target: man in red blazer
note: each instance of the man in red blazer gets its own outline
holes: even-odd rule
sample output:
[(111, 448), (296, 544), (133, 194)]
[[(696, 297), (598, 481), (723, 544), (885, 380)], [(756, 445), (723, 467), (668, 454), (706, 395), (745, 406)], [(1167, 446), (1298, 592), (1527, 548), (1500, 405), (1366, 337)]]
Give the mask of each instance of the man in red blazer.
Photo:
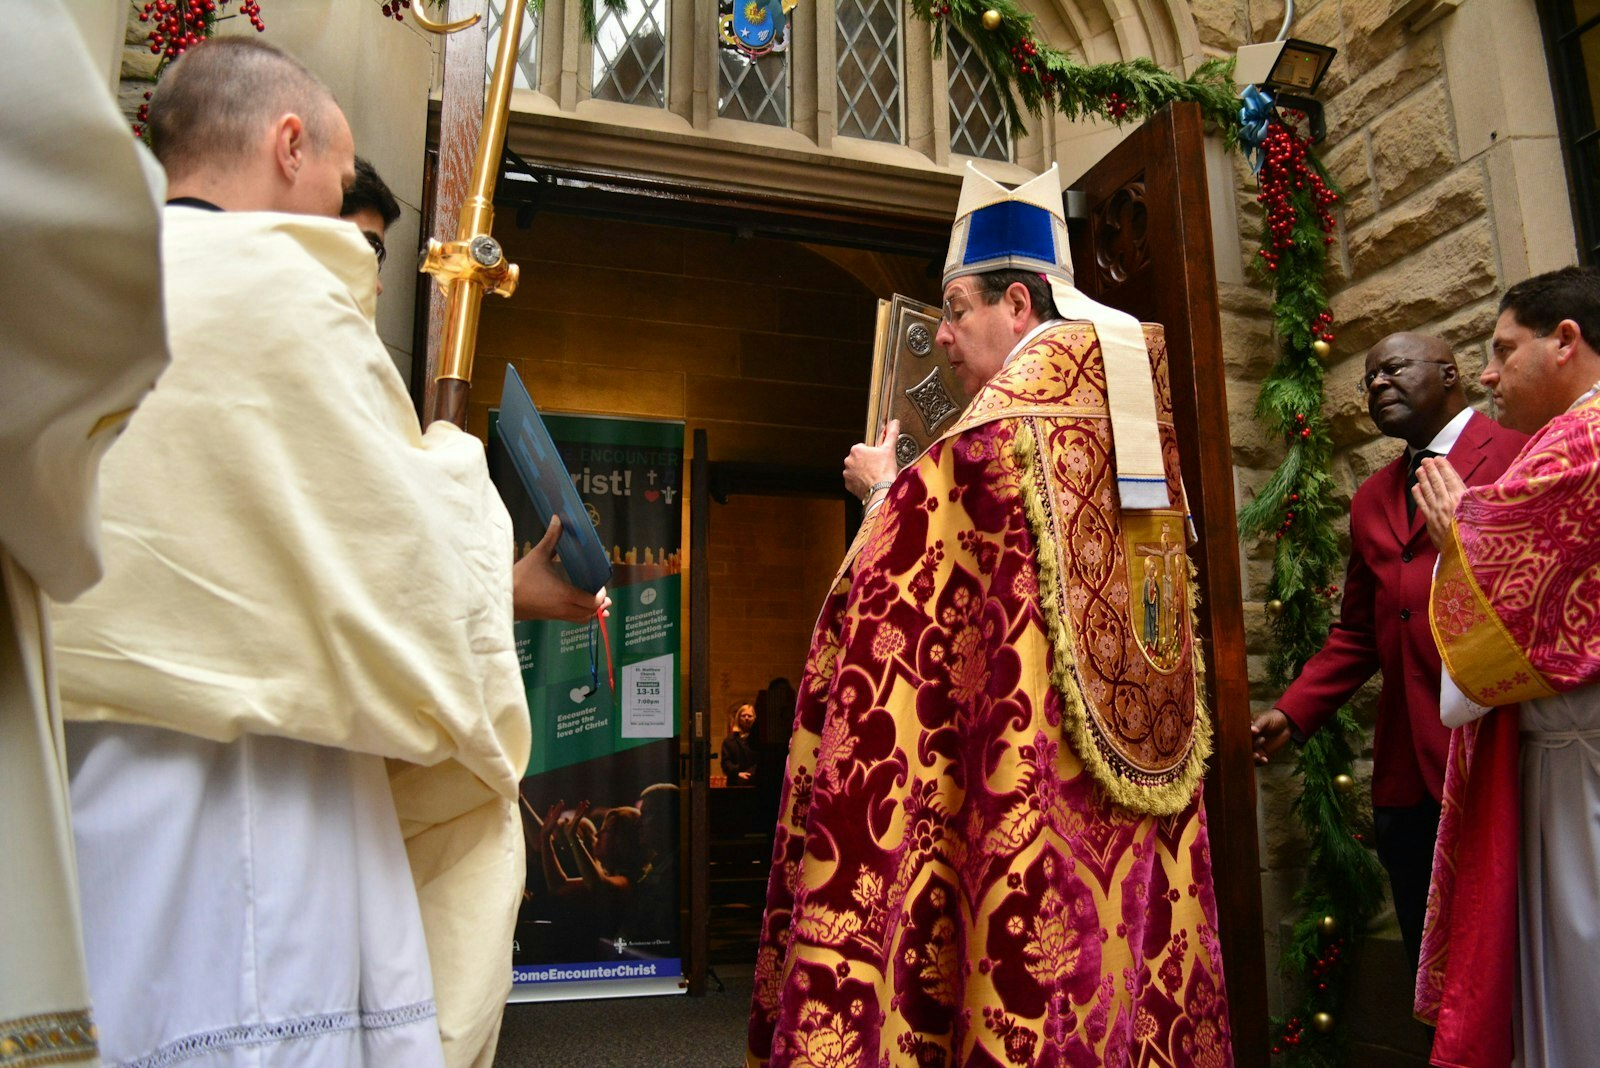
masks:
[(1340, 617), (1326, 641), (1271, 710), (1255, 718), (1251, 728), (1257, 763), (1263, 763), (1293, 735), (1299, 742), (1317, 730), (1376, 671), (1383, 673), (1373, 745), (1372, 795), (1377, 853), (1388, 873), (1403, 941), (1414, 971), (1417, 964), (1438, 822), (1449, 736), (1439, 717), (1440, 659), (1428, 622), (1429, 592), (1437, 553), (1411, 498), (1417, 465), (1427, 456), (1444, 455), (1468, 486), (1494, 482), (1517, 454), (1527, 438), (1468, 408), (1461, 377), (1450, 347), (1435, 337), (1399, 332), (1383, 339), (1368, 352), (1362, 381), (1370, 415), (1380, 432), (1407, 442), (1406, 452), (1368, 478), (1357, 491), (1351, 504), (1351, 550)]

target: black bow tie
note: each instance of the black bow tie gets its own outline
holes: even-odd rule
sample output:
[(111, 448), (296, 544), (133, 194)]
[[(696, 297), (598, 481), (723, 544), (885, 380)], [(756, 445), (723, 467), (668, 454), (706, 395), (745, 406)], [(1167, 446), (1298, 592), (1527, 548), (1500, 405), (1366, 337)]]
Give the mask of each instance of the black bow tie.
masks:
[(1418, 483), (1418, 477), (1420, 466), (1425, 459), (1438, 457), (1443, 454), (1423, 449), (1415, 452), (1409, 462), (1405, 490), (1405, 499), (1407, 510), (1408, 521), (1414, 521), (1417, 507), (1413, 492)]

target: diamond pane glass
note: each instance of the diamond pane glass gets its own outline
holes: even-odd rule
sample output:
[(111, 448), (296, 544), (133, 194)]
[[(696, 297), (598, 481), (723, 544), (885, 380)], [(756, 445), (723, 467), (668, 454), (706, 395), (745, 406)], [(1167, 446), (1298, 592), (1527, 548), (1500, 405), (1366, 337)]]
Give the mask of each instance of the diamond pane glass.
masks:
[[(538, 17), (536, 11), (530, 3), (525, 10), (513, 84), (514, 88), (531, 89), (537, 86), (537, 69)], [(501, 28), (503, 24), (506, 0), (489, 0), (487, 11), (488, 60), (485, 70), (486, 81), (492, 78), (494, 60), (498, 51)]]
[(947, 35), (946, 46), (950, 111), (951, 151), (981, 158), (1010, 161), (1011, 151), (1006, 114), (995, 82), (979, 54), (960, 34), (952, 32)]
[(722, 117), (787, 127), (789, 123), (789, 90), (787, 52), (772, 52), (755, 59), (735, 49), (723, 47), (718, 49), (720, 72), (718, 114)]
[(899, 144), (902, 139), (901, 54), (900, 10), (898, 0), (838, 0), (835, 8), (837, 53), (836, 72), (838, 103), (838, 134)]
[(664, 28), (667, 12), (667, 0), (629, 0), (626, 9), (618, 13), (597, 2), (597, 27), (594, 45), (592, 94), (594, 98), (664, 108), (666, 96), (667, 42)]

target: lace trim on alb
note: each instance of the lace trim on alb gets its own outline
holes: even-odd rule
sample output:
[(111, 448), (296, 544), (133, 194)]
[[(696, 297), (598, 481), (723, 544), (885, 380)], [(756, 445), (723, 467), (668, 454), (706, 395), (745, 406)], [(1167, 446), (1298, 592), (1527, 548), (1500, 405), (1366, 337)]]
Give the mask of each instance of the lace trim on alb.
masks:
[(286, 1042), (359, 1029), (373, 1031), (411, 1024), (434, 1016), (436, 1011), (432, 999), (393, 1009), (365, 1012), (344, 1012), (323, 1014), (257, 1024), (247, 1024), (188, 1035), (166, 1044), (146, 1056), (123, 1063), (123, 1068), (164, 1068), (198, 1056), (230, 1048)]
[(363, 1030), (372, 1031), (407, 1025), (436, 1016), (435, 1002), (432, 999), (393, 1009), (365, 1012), (361, 1013), (361, 1025)]

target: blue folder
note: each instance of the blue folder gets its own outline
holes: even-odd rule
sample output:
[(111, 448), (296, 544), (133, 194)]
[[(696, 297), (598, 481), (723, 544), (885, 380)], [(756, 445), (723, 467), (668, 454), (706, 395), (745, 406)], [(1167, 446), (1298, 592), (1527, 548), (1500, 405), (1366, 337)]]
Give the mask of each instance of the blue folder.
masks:
[(508, 365), (498, 418), (498, 436), (538, 516), (541, 527), (537, 533), (530, 532), (535, 539), (542, 536), (553, 514), (562, 520), (557, 546), (559, 558), (574, 586), (595, 593), (610, 580), (612, 568), (584, 504), (575, 487), (564, 462), (515, 368)]

